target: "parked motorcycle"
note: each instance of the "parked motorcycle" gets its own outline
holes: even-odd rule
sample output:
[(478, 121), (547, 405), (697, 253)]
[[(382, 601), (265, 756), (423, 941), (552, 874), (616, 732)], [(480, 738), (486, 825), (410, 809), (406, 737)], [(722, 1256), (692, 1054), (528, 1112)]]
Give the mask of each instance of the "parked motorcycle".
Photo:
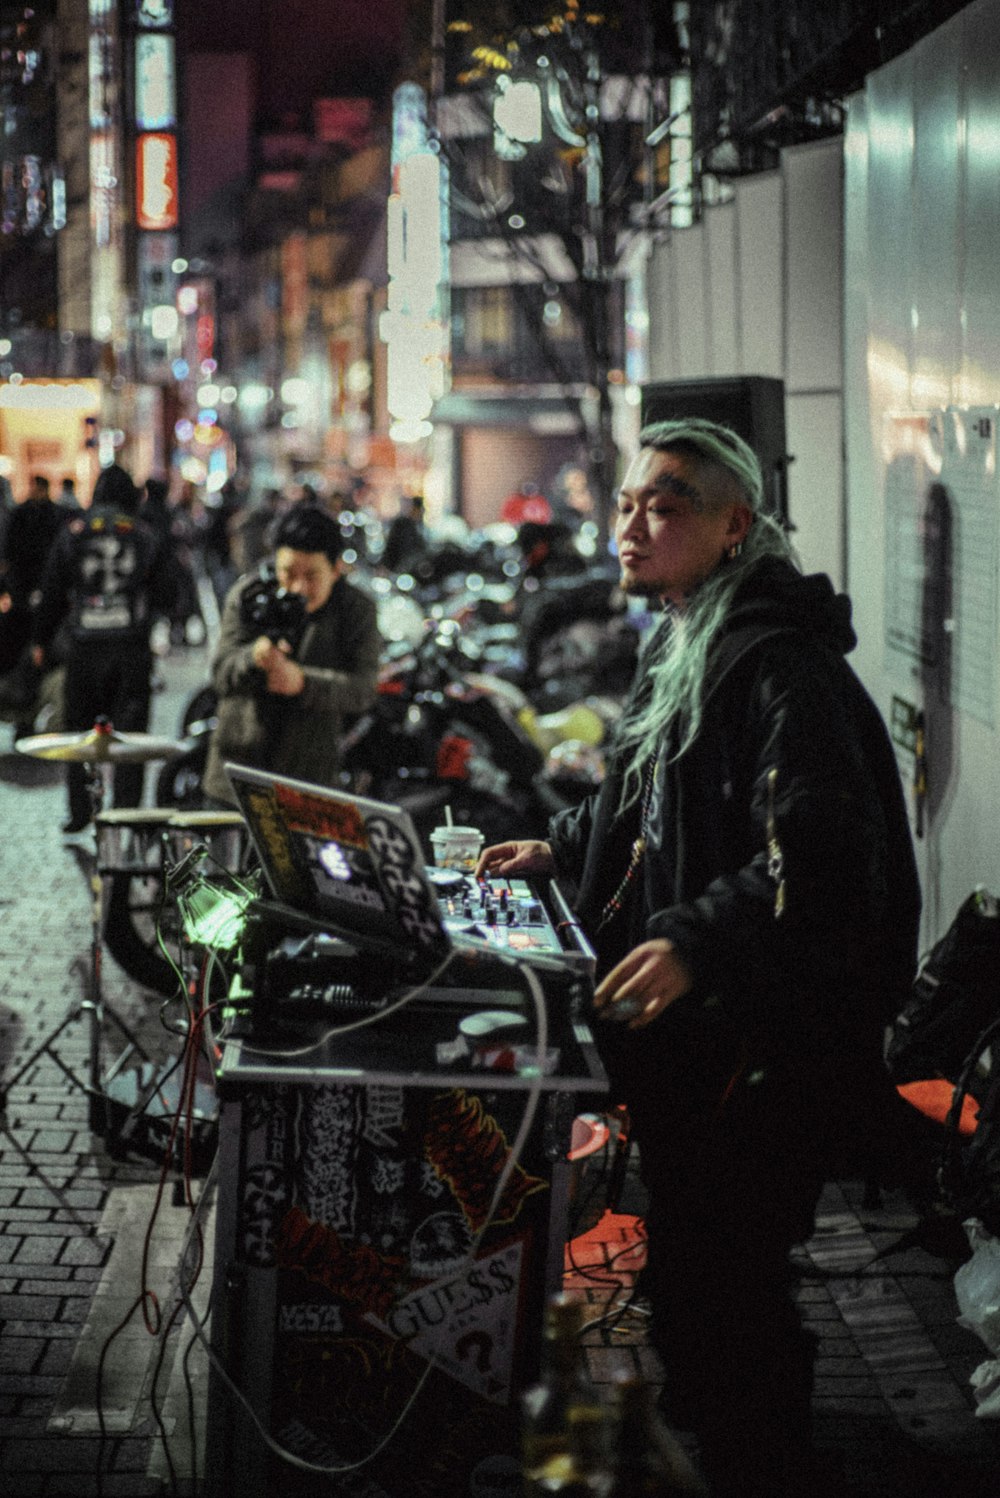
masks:
[[(602, 746), (632, 677), (639, 635), (608, 575), (593, 571), (547, 580), (544, 590), (530, 586), (507, 557), (487, 575), (467, 571), (434, 581), (432, 603), (411, 580), (372, 577), (386, 649), (375, 705), (349, 727), (342, 745), (341, 785), (352, 792), (401, 805), (409, 812), (429, 854), (431, 830), (448, 819), (480, 828), (488, 842), (543, 835), (552, 813), (580, 801), (603, 776)], [(159, 946), (156, 929), (163, 917), (157, 874), (140, 871), (112, 875), (107, 917), (109, 950), (130, 974), (157, 991), (171, 992), (177, 979)], [(217, 709), (214, 691), (208, 683), (187, 703), (179, 729), (184, 750), (161, 767), (156, 786), (157, 805), (190, 810), (202, 807), (202, 776)], [(251, 607), (271, 608), (266, 586)], [(255, 629), (268, 620), (255, 615)]]
[(346, 733), (342, 748), (342, 782), (351, 791), (400, 805), (408, 811), (427, 848), (431, 830), (445, 821), (448, 810), (455, 822), (480, 828), (488, 843), (512, 836), (541, 836), (552, 813), (569, 804), (566, 796), (545, 777), (545, 750), (521, 720), (500, 685), (471, 671), (459, 623), (451, 619), (428, 624), (423, 640), (388, 663), (382, 672), (376, 704)]

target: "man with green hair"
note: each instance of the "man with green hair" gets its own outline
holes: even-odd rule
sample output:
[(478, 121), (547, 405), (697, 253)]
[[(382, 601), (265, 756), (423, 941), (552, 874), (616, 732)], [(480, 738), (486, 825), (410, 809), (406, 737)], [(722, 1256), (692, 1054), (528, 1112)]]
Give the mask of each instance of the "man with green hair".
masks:
[(598, 1038), (616, 1094), (628, 1105), (648, 1201), (647, 1275), (654, 1343), (665, 1367), (664, 1407), (676, 1425), (697, 1432), (707, 1476), (717, 1498), (787, 1498), (820, 1491), (809, 1428), (813, 1353), (789, 1295), (789, 1250), (811, 1234), (821, 1184), (848, 1169), (868, 1170), (863, 1146), (893, 1123), (891, 1087), (881, 1061), (884, 1024), (900, 1008), (916, 966), (920, 896), (907, 815), (895, 758), (881, 715), (844, 658), (855, 643), (848, 602), (823, 575), (801, 576), (781, 527), (761, 511), (761, 471), (752, 449), (730, 430), (709, 421), (682, 420), (648, 426), (618, 494), (615, 536), (624, 590), (660, 601), (664, 615), (649, 641), (611, 750), (606, 781), (583, 805), (552, 820), (546, 841), (507, 842), (483, 851), (480, 872), (558, 876), (575, 887), (575, 909), (598, 954)]

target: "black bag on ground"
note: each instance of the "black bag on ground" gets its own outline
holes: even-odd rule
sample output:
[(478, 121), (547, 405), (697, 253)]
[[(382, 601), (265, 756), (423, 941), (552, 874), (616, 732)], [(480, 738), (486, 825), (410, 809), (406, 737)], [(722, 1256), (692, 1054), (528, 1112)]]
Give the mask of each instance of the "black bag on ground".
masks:
[[(946, 1134), (941, 1166), (940, 1181), (944, 1198), (960, 1222), (972, 1217), (979, 1218), (991, 1233), (1000, 1235), (1000, 1020), (998, 1016), (977, 1038), (957, 1080), (953, 1099), (946, 1123)], [(988, 1051), (992, 1061), (979, 1088), (979, 1106), (975, 1133), (967, 1143), (959, 1136), (958, 1123), (964, 1098), (972, 1089), (973, 1077), (983, 1074), (983, 1060)]]
[[(1000, 1014), (1000, 905), (995, 897), (980, 887), (965, 899), (944, 936), (936, 943), (920, 965), (908, 1002), (895, 1020), (885, 1061), (895, 1084), (940, 1077), (956, 1082), (978, 1037)], [(977, 1096), (974, 1081), (969, 1088)]]

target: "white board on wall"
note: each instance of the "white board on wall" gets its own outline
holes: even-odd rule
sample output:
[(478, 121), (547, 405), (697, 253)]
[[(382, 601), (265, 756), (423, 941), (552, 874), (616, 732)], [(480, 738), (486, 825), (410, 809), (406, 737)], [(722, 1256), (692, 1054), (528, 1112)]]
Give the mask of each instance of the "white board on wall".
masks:
[(997, 481), (997, 428), (1000, 406), (984, 406), (891, 414), (886, 419), (885, 517), (885, 625), (886, 669), (896, 677), (933, 679), (941, 702), (991, 728), (997, 723), (998, 559), (1000, 555), (1000, 488)]

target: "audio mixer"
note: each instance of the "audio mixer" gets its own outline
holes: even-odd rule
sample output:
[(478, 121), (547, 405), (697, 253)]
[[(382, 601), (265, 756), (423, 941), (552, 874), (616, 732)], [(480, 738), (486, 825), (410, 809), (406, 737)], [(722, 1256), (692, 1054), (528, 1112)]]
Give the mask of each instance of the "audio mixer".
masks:
[[(452, 937), (473, 938), (489, 949), (514, 956), (534, 954), (565, 956), (566, 945), (539, 896), (526, 880), (491, 876), (478, 879), (448, 870), (428, 869), (428, 876), (435, 889), (446, 929)], [(565, 927), (573, 925), (568, 912)]]

